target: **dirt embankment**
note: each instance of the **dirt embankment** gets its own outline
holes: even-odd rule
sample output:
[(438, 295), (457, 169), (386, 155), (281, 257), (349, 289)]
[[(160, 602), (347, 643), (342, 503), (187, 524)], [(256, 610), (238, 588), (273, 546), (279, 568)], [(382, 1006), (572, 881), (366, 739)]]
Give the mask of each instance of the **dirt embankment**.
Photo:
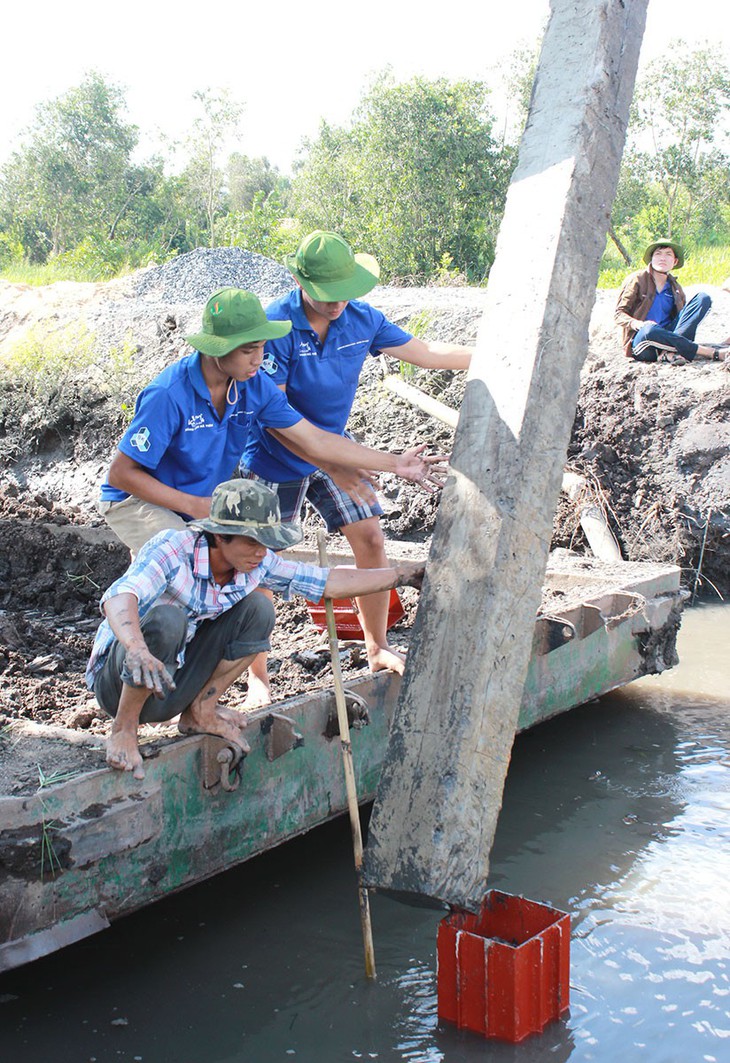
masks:
[[(197, 324), (205, 294), (228, 282), (255, 289), (266, 303), (288, 283), (275, 264), (229, 249), (220, 249), (109, 285), (67, 285), (32, 291), (0, 282), (0, 368), (16, 342), (32, 327), (62, 331), (69, 323), (85, 318), (96, 354), (93, 363), (76, 374), (69, 368), (43, 398), (28, 402), (6, 371), (0, 393), (0, 458), (4, 467), (0, 495), (0, 726), (15, 718), (62, 723), (94, 733), (106, 727), (83, 683), (83, 671), (98, 620), (99, 593), (126, 567), (127, 553), (95, 513), (96, 495), (124, 418), (119, 389), (139, 386), (185, 350), (183, 335)], [(681, 564), (690, 587), (700, 567), (702, 590), (730, 594), (730, 374), (713, 362), (680, 367), (626, 363), (620, 352), (611, 320), (616, 293), (602, 292), (598, 296), (567, 465), (587, 478), (591, 499), (602, 507), (627, 560), (670, 560)], [(371, 359), (362, 381), (350, 426), (367, 445), (397, 451), (424, 440), (440, 451), (450, 449), (453, 431), (384, 389), (379, 359)], [(377, 289), (370, 299), (392, 319), (437, 339), (474, 342), (486, 295), (480, 289)], [(327, 651), (301, 603), (279, 605), (272, 664), (274, 694), (277, 698), (330, 682)], [(439, 500), (392, 478), (383, 477), (384, 528), (389, 538), (427, 546)], [(579, 506), (562, 495), (554, 527), (554, 545), (585, 549)], [(418, 372), (410, 380), (448, 405), (458, 409), (465, 381), (460, 374)], [(719, 340), (730, 334), (730, 292), (715, 289), (713, 311), (699, 336)], [(358, 646), (343, 649), (346, 676), (366, 669)], [(405, 621), (394, 630), (394, 641), (404, 643), (417, 600), (408, 592)], [(304, 524), (311, 542), (317, 520), (309, 513)], [(133, 351), (121, 371), (118, 350)], [(232, 693), (232, 702), (244, 698), (243, 685)]]

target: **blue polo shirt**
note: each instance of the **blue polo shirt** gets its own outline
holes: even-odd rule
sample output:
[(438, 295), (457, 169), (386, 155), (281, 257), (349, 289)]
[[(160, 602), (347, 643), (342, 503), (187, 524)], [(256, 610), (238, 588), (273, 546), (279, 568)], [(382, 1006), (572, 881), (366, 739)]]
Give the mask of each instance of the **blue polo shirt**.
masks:
[[(281, 339), (267, 341), (262, 368), (276, 385), (285, 385), (287, 399), (305, 418), (324, 430), (342, 435), (352, 407), (362, 367), (368, 354), (378, 355), (381, 350), (405, 345), (413, 336), (390, 322), (383, 313), (364, 302), (351, 300), (339, 318), (330, 323), (325, 341), (321, 343), (304, 312), (301, 290), (297, 288), (266, 308), (267, 317), (272, 320), (292, 320), (292, 331)], [(293, 454), (255, 423), (252, 428), (244, 455), (245, 464), (264, 479), (279, 483), (302, 479), (311, 473), (316, 467)]]
[(674, 294), (671, 286), (668, 281), (660, 292), (657, 292), (647, 315), (647, 320), (654, 321), (658, 326), (668, 329), (677, 313), (674, 300)]
[[(138, 395), (133, 419), (118, 445), (119, 449), (162, 483), (184, 492), (203, 497), (210, 496), (215, 486), (232, 476), (244, 451), (252, 424), (282, 428), (290, 427), (303, 419), (290, 405), (282, 392), (265, 373), (259, 372), (251, 380), (238, 383), (238, 399), (220, 416), (211, 400), (210, 392), (202, 373), (199, 352), (193, 352), (165, 369)], [(121, 501), (129, 495), (105, 482), (101, 489), (101, 500), (110, 502)]]

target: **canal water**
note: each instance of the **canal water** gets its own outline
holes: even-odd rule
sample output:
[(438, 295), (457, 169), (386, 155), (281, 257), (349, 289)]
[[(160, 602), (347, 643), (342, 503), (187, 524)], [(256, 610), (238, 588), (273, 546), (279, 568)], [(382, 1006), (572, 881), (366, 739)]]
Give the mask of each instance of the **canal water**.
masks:
[(528, 1063), (626, 1060), (654, 1063), (726, 1063), (730, 1057), (730, 608), (705, 604), (686, 613), (679, 639), (681, 666), (662, 677), (653, 677), (523, 734), (516, 742), (491, 863), (490, 886), (554, 905), (572, 915), (570, 1011), (517, 1046), (483, 1039), (437, 1021), (436, 930), (443, 913), (408, 907), (380, 895), (371, 900), (378, 981), (365, 980), (348, 821), (343, 820), (114, 925), (111, 929), (51, 957), (0, 977), (0, 1063), (127, 1063), (344, 1063), (352, 1060), (407, 1061), (411, 1063)]

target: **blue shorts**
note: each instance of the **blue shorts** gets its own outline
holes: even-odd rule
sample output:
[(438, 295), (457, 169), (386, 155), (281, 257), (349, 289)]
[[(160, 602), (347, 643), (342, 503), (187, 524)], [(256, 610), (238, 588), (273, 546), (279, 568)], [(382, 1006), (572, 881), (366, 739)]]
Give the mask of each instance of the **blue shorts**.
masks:
[(302, 508), (305, 501), (309, 502), (325, 521), (328, 532), (333, 533), (347, 525), (353, 524), (374, 516), (382, 516), (383, 510), (376, 500), (370, 505), (359, 505), (345, 492), (338, 488), (329, 475), (318, 469), (303, 479), (282, 483), (266, 481), (243, 465), (238, 468), (241, 478), (259, 480), (278, 494), (282, 521), (300, 521)]

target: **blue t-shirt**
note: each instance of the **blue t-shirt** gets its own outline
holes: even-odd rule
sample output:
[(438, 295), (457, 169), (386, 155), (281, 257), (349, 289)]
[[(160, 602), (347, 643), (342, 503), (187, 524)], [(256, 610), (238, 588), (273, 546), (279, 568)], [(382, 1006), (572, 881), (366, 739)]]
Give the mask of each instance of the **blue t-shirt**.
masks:
[(674, 300), (674, 296), (671, 285), (667, 282), (661, 291), (656, 294), (647, 316), (647, 320), (656, 322), (657, 325), (663, 328), (668, 328), (676, 315), (676, 309)]
[[(292, 320), (292, 329), (288, 336), (267, 342), (262, 368), (276, 385), (285, 385), (287, 399), (306, 419), (324, 430), (342, 435), (353, 404), (361, 369), (368, 354), (377, 354), (383, 349), (402, 346), (412, 339), (412, 335), (389, 321), (382, 312), (363, 302), (351, 300), (340, 317), (330, 323), (325, 341), (321, 343), (304, 312), (301, 292), (298, 288), (266, 307), (267, 317), (272, 320)], [(244, 455), (245, 464), (263, 478), (278, 483), (298, 480), (310, 474), (315, 467), (292, 453), (258, 425), (253, 425)]]
[[(202, 497), (210, 496), (215, 486), (233, 475), (245, 448), (252, 424), (282, 428), (290, 427), (303, 419), (290, 405), (285, 396), (265, 373), (259, 372), (251, 380), (237, 383), (238, 399), (220, 416), (211, 400), (210, 392), (202, 373), (199, 352), (193, 352), (165, 369), (138, 395), (133, 420), (118, 445), (119, 449), (161, 482), (180, 491)], [(129, 495), (105, 482), (101, 489), (101, 500), (111, 502), (126, 499)]]

